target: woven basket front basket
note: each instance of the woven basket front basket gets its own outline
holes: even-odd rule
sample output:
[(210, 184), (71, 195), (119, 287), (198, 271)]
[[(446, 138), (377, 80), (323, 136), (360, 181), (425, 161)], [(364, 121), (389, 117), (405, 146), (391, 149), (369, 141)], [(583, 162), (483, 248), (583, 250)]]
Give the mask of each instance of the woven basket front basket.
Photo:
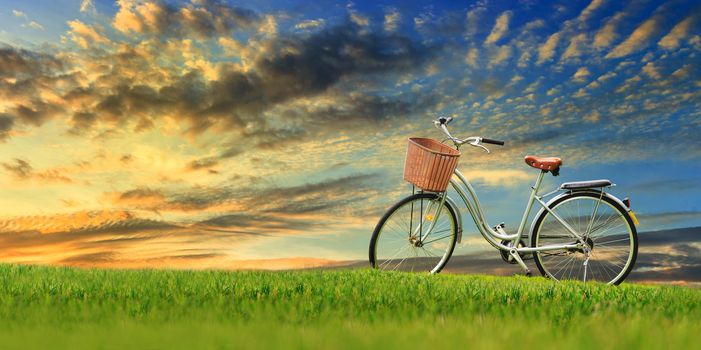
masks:
[(460, 155), (459, 151), (432, 139), (424, 138), (409, 138), (408, 143), (404, 171), (404, 179), (418, 187), (426, 191), (437, 192), (442, 192), (446, 190), (452, 175), (456, 167)]

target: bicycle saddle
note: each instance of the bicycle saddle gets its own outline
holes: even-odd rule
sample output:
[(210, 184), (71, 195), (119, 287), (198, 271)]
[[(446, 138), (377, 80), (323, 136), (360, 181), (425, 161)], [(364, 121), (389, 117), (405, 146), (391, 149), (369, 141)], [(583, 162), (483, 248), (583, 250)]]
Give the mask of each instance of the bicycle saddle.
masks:
[(529, 155), (525, 157), (525, 163), (534, 168), (548, 171), (557, 172), (562, 164), (562, 159), (555, 157), (538, 157)]

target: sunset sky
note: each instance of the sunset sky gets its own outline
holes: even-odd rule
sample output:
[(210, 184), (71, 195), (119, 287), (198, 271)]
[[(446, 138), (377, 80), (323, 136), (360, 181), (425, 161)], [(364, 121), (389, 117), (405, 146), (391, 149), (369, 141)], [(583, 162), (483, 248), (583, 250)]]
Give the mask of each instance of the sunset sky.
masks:
[[(401, 178), (407, 136), (441, 137), (430, 121), (440, 114), (456, 117), (450, 128), (457, 136), (480, 136), (506, 140), (506, 147), (491, 147), (492, 154), (465, 147), (459, 165), (474, 183), (491, 223), (506, 222), (508, 230), (516, 227), (537, 172), (523, 164), (525, 154), (563, 157), (561, 177), (547, 177), (547, 189), (565, 181), (608, 178), (617, 184), (612, 194), (630, 198), (641, 222), (640, 231), (701, 226), (701, 7), (697, 1), (471, 1), (439, 2), (393, 1), (343, 2), (315, 1), (102, 1), (78, 0), (0, 1), (0, 237), (2, 261), (111, 266), (182, 266), (229, 267), (256, 259), (288, 259), (316, 264), (328, 260), (364, 259), (372, 229), (385, 209), (412, 190)], [(460, 249), (486, 249), (466, 216), (467, 238)]]

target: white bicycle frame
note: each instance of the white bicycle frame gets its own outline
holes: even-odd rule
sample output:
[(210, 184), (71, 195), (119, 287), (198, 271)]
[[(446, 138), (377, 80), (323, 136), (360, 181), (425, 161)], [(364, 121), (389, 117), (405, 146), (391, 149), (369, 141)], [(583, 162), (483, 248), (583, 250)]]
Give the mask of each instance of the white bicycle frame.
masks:
[[(500, 225), (493, 229), (487, 222), (478, 198), (472, 186), (462, 173), (457, 168), (454, 172), (455, 177), (451, 179), (450, 183), (460, 196), (468, 210), (482, 236), (494, 247), (500, 250), (508, 251), (515, 261), (529, 274), (530, 270), (521, 259), (520, 254), (542, 251), (569, 249), (588, 249), (584, 238), (550, 208), (543, 198), (555, 193), (561, 189), (555, 190), (544, 195), (537, 195), (546, 171), (541, 171), (531, 191), (527, 205), (519, 226), (517, 232), (513, 234), (507, 234)], [(534, 203), (537, 203), (565, 228), (576, 242), (571, 244), (557, 244), (538, 247), (518, 247), (517, 243), (510, 245), (504, 245), (498, 240), (517, 242), (521, 238)], [(441, 209), (446, 201), (456, 210), (459, 222), (458, 226), (462, 228), (462, 218), (455, 202), (444, 192), (437, 194), (441, 197), (437, 207)], [(436, 209), (435, 214), (430, 218), (431, 223), (426, 234), (422, 237), (419, 231), (420, 239), (426, 239), (431, 233), (440, 214), (440, 210)], [(426, 213), (430, 213), (434, 204), (433, 202), (426, 207)], [(462, 229), (458, 230), (458, 242), (462, 235)], [(426, 220), (426, 215), (423, 215), (422, 221)]]

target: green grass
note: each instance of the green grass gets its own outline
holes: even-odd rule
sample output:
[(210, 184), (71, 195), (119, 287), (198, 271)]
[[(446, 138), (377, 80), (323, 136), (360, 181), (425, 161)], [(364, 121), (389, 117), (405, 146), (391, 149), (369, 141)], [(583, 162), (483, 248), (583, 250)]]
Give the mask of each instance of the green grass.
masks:
[(477, 349), (534, 347), (559, 349), (586, 348), (699, 348), (697, 338), (701, 331), (701, 290), (678, 287), (627, 285), (616, 287), (568, 282), (556, 283), (540, 278), (449, 275), (428, 276), (399, 273), (379, 273), (370, 270), (277, 272), (153, 271), (88, 270), (64, 268), (0, 265), (0, 348), (114, 348), (295, 348), (352, 349), (360, 347), (387, 348), (439, 348), (460, 347)]

